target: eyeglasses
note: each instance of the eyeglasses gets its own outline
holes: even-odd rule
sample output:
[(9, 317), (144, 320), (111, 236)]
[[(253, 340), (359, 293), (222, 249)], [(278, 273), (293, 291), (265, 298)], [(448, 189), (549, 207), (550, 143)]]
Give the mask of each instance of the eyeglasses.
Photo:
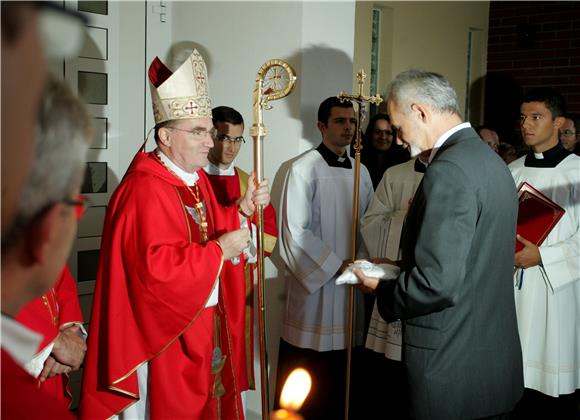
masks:
[(77, 220), (81, 218), (89, 204), (89, 201), (87, 197), (83, 195), (78, 195), (75, 199), (71, 199), (67, 198), (62, 200), (62, 203), (74, 207), (76, 215)]
[(215, 139), (221, 142), (228, 144), (238, 144), (245, 143), (245, 140), (243, 136), (236, 137), (234, 138), (229, 136), (225, 134), (218, 134)]
[(167, 128), (175, 130), (184, 132), (189, 134), (195, 139), (200, 140), (206, 137), (206, 136), (210, 136), (213, 139), (215, 139), (217, 134), (217, 130), (214, 128), (210, 128), (212, 129), (208, 130), (201, 128), (196, 128), (192, 130), (187, 130), (175, 127), (169, 126), (165, 128)]
[(562, 136), (571, 136), (576, 135), (576, 132), (572, 130), (568, 129), (563, 129), (565, 130), (560, 130), (559, 133)]

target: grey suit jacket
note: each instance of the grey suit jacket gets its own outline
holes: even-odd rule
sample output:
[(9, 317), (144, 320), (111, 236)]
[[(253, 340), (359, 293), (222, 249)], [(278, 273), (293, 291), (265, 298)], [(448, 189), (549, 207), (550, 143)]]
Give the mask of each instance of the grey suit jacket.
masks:
[(382, 282), (377, 289), (377, 301), (380, 315), (388, 321), (404, 319), (404, 360), (408, 374), (412, 418), (426, 419), (466, 419), (484, 417), (510, 411), (523, 393), (522, 355), (517, 328), (513, 286), (513, 264), (517, 210), (516, 186), (505, 164), (477, 135), (473, 129), (465, 128), (452, 135), (437, 152), (417, 190), (407, 216), (401, 243), (402, 251), (401, 274), (396, 281)]

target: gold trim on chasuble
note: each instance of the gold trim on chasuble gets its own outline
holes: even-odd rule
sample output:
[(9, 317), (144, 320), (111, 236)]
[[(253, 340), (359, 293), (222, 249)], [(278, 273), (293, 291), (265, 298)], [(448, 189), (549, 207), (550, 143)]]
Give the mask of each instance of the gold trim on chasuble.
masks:
[(50, 317), (53, 326), (58, 327), (60, 316), (60, 312), (57, 298), (56, 297), (55, 291), (53, 287), (51, 287), (48, 292), (42, 295), (41, 299), (46, 309), (48, 310)]
[[(144, 364), (148, 362), (161, 354), (181, 336), (186, 332), (197, 319), (201, 313), (205, 308), (205, 306), (209, 300), (209, 295), (202, 308), (197, 313), (191, 321), (185, 328), (158, 352), (154, 355), (139, 363), (127, 373), (118, 379), (114, 380), (108, 387), (109, 390), (115, 391), (135, 399), (138, 400), (139, 396), (126, 390), (113, 386), (124, 380), (131, 375)], [(192, 244), (192, 237), (190, 223), (189, 225), (188, 213), (182, 200), (177, 187), (174, 187), (182, 208), (189, 236), (189, 244)], [(224, 261), (223, 254), (222, 252), (220, 264), (213, 286), (211, 290), (215, 288), (223, 267)], [(124, 411), (137, 401), (133, 401), (111, 417), (112, 418)]]

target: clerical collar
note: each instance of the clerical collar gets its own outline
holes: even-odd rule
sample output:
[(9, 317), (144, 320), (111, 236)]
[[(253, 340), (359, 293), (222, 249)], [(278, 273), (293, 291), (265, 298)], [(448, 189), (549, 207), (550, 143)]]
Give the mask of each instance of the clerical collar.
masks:
[(316, 149), (320, 154), (328, 165), (332, 167), (338, 167), (347, 169), (351, 169), (352, 167), (350, 160), (346, 151), (341, 158), (332, 151), (322, 142)]
[(566, 150), (559, 141), (554, 147), (542, 153), (535, 153), (531, 151), (527, 154), (524, 162), (524, 166), (527, 167), (551, 168), (555, 167), (563, 160), (573, 152)]
[(471, 127), (470, 122), (465, 122), (453, 127), (447, 131), (441, 136), (439, 138), (436, 142), (433, 147), (429, 158), (428, 163), (431, 163), (433, 159), (439, 148), (443, 145), (445, 141), (449, 138), (455, 133), (465, 128)]
[(234, 176), (235, 172), (234, 165), (232, 164), (226, 169), (221, 168), (211, 162), (207, 162), (209, 164), (204, 167), (205, 172), (210, 175), (225, 176)]
[(193, 186), (198, 181), (199, 177), (197, 173), (189, 173), (185, 171), (179, 167), (168, 158), (161, 150), (157, 149), (156, 152), (160, 159), (167, 167), (171, 171), (176, 175), (188, 186)]
[(2, 347), (16, 362), (20, 366), (24, 368), (25, 364), (31, 360), (35, 355), (42, 340), (42, 336), (19, 323), (6, 314), (2, 313), (1, 318)]

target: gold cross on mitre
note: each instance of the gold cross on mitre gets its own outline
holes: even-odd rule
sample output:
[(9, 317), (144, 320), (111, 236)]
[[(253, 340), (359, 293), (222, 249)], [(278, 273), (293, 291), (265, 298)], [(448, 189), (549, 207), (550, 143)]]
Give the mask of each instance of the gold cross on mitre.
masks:
[(360, 133), (360, 126), (365, 102), (371, 103), (377, 105), (379, 105), (383, 100), (380, 95), (369, 96), (365, 96), (363, 92), (364, 82), (366, 78), (366, 75), (363, 69), (360, 69), (357, 74), (358, 94), (349, 94), (343, 91), (342, 91), (336, 96), (342, 101), (350, 100), (351, 101), (357, 102), (358, 106), (357, 119), (357, 127), (354, 148), (356, 154), (359, 154), (361, 149), (362, 149)]

